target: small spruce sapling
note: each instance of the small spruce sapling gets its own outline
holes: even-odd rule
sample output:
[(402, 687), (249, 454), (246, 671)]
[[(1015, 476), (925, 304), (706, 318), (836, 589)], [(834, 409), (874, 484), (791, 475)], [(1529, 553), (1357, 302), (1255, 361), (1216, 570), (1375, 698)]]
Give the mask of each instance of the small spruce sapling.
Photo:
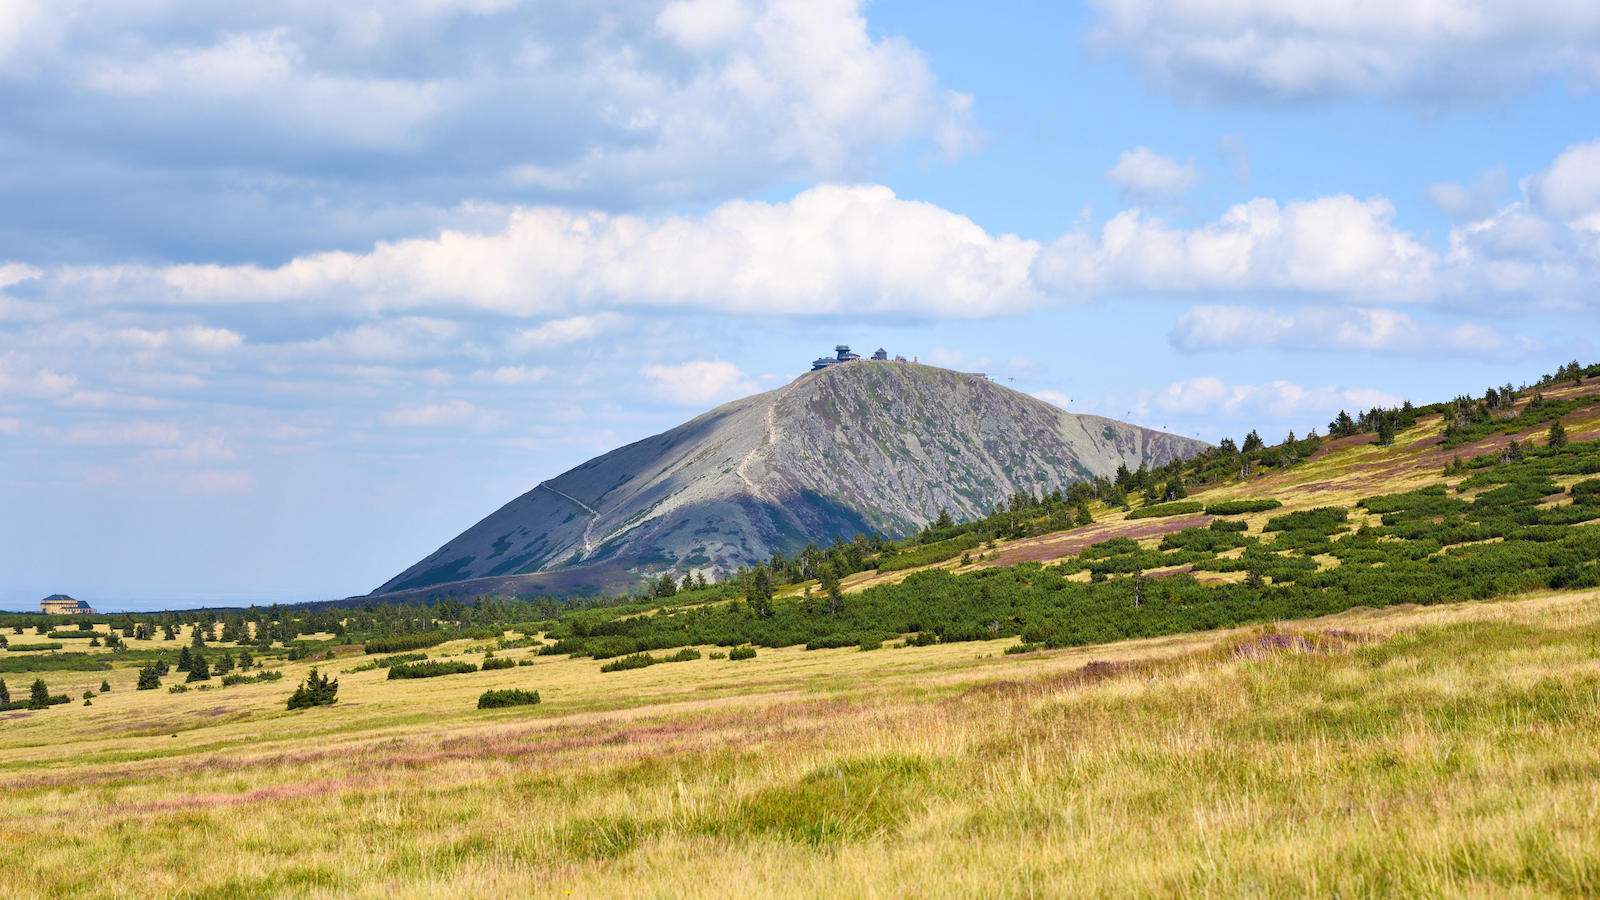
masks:
[(33, 683), (30, 690), (29, 709), (38, 710), (46, 709), (49, 704), (49, 695), (47, 686), (42, 678), (38, 678)]

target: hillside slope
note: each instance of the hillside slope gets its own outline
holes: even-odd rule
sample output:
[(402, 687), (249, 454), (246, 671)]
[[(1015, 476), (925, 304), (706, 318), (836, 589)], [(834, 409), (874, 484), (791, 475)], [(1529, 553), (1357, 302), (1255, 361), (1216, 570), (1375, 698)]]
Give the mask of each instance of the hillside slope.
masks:
[(979, 377), (917, 364), (863, 361), (805, 374), (782, 388), (726, 404), (678, 427), (606, 454), (533, 488), (377, 589), (377, 593), (438, 590), (438, 586), (467, 581), (461, 592), (515, 592), (531, 576), (541, 575), (606, 585), (661, 571), (723, 573), (811, 543), (873, 530), (895, 537), (922, 528), (946, 508), (958, 519), (982, 515), (998, 500), (1018, 491), (1040, 494), (1126, 466), (1158, 465), (1205, 448), (1200, 442), (1098, 417), (1076, 415)]

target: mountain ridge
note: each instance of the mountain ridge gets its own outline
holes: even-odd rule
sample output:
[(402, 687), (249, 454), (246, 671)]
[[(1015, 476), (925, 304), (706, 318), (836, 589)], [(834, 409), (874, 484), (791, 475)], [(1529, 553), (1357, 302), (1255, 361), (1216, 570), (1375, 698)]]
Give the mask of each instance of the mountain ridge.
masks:
[(719, 575), (804, 545), (862, 532), (899, 536), (923, 527), (945, 509), (961, 519), (983, 515), (1000, 499), (1018, 491), (1045, 492), (1113, 471), (1119, 466), (1158, 465), (1208, 446), (1201, 442), (1096, 416), (1077, 415), (977, 376), (914, 363), (861, 360), (808, 373), (779, 388), (727, 403), (666, 431), (610, 451), (531, 488), (374, 591), (374, 595), (419, 591), (434, 596), (446, 586), (560, 591), (578, 586), (602, 588), (668, 571)]

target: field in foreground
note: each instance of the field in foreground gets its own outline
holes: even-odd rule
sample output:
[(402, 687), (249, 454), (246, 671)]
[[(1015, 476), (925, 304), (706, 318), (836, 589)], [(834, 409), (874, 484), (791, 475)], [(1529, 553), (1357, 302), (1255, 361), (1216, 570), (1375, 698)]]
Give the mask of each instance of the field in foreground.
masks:
[[(530, 666), (402, 683), (385, 681), (383, 670), (341, 674), (338, 706), (288, 713), (283, 700), (308, 664), (287, 663), (283, 681), (184, 694), (133, 691), (130, 671), (118, 671), (92, 707), (13, 714), (0, 723), (0, 833), (9, 847), (0, 874), (7, 895), (318, 896), (808, 894), (1395, 894), (1596, 895), (1600, 885), (1600, 593), (1592, 591), (1485, 603), (1361, 610), (1287, 625), (1007, 656), (1009, 640), (876, 650), (762, 650), (754, 661), (699, 660), (599, 676), (592, 661), (538, 656)], [(488, 686), (540, 689), (544, 704), (479, 712), (474, 700)]]

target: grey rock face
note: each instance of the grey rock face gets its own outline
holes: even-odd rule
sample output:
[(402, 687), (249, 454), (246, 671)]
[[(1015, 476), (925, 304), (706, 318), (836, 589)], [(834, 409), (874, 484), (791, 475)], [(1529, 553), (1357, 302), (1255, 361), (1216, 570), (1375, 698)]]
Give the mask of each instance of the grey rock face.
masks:
[(979, 516), (1018, 490), (1039, 494), (1116, 470), (1117, 466), (1159, 465), (1205, 448), (1201, 442), (1098, 417), (1077, 415), (975, 376), (918, 364), (862, 360), (809, 373), (779, 389), (728, 403), (678, 427), (600, 456), (521, 495), (378, 589), (378, 593), (424, 588), (467, 579), (622, 566), (640, 576), (701, 571), (713, 577), (836, 536), (874, 530), (897, 537), (922, 528), (946, 508), (959, 520)]

